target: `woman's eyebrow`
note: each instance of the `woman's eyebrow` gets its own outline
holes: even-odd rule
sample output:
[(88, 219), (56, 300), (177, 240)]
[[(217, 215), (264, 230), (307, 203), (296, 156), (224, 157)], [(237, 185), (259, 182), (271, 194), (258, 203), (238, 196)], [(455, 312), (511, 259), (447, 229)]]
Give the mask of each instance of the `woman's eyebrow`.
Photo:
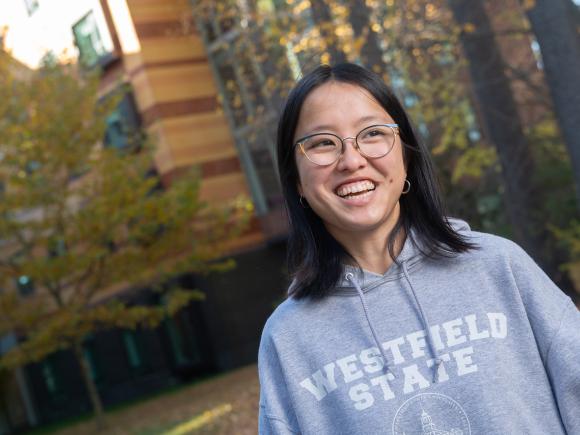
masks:
[[(301, 135), (302, 137), (307, 135), (314, 134), (321, 132), (324, 132), (329, 130), (331, 131), (335, 129), (335, 126), (331, 124), (321, 124), (310, 128), (308, 133), (304, 135)], [(384, 118), (374, 115), (367, 115), (358, 119), (355, 123), (359, 124), (370, 121), (379, 122), (385, 122)]]

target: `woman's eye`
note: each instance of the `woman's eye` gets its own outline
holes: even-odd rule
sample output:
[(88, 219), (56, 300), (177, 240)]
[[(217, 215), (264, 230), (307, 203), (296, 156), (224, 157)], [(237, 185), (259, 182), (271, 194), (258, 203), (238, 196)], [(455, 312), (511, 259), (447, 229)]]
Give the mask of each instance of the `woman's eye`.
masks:
[(381, 130), (377, 129), (376, 130), (372, 130), (366, 133), (365, 136), (371, 137), (383, 135), (385, 133)]
[(323, 140), (318, 140), (314, 141), (307, 145), (308, 149), (318, 148), (329, 147), (335, 147), (335, 145), (333, 141), (328, 139), (321, 139)]

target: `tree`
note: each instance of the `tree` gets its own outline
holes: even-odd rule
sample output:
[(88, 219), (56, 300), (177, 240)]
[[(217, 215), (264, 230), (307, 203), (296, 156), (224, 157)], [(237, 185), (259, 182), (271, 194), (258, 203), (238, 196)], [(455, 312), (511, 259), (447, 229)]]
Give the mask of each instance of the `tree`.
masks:
[[(72, 349), (80, 368), (99, 426), (103, 425), (103, 407), (83, 349), (83, 342), (88, 335), (105, 328), (154, 327), (200, 295), (197, 291), (168, 284), (184, 273), (207, 273), (229, 267), (230, 261), (216, 261), (230, 239), (242, 230), (250, 205), (242, 199), (220, 209), (209, 207), (199, 199), (199, 178), (189, 173), (166, 189), (162, 189), (159, 177), (152, 170), (151, 148), (138, 139), (122, 150), (101, 146), (107, 118), (119, 100), (114, 96), (99, 98), (97, 76), (79, 77), (71, 66), (46, 64), (25, 81), (15, 77), (5, 54), (0, 52), (0, 185), (0, 289), (0, 336), (13, 330), (20, 338), (18, 344), (0, 357), (0, 368), (10, 368), (39, 360), (60, 349)], [(117, 297), (126, 290), (148, 289), (159, 293), (160, 305), (132, 305), (128, 297)]]
[(580, 209), (580, 131), (578, 127), (580, 123), (580, 82), (578, 78), (580, 71), (580, 38), (578, 34), (578, 8), (569, 0), (536, 0), (531, 2), (524, 2), (532, 29), (540, 46), (545, 75), (554, 103), (554, 110), (572, 163), (576, 187), (577, 205)]
[(336, 27), (334, 23), (330, 6), (327, 4), (325, 0), (310, 0), (312, 15), (320, 31), (320, 35), (326, 46), (326, 50), (329, 55), (329, 58), (326, 62), (330, 64), (336, 64), (346, 61), (346, 57), (341, 47), (335, 31)]
[(535, 165), (532, 151), (522, 125), (506, 73), (505, 63), (494, 37), (494, 33), (484, 5), (479, 2), (471, 2), (463, 0), (448, 0), (455, 19), (462, 30), (460, 34), (460, 39), (468, 62), (471, 79), (487, 135), (496, 148), (502, 169), (502, 174), (505, 184), (505, 203), (515, 237), (523, 246), (562, 287), (569, 294), (574, 295), (574, 287), (569, 278), (558, 269), (558, 260), (553, 257), (550, 247), (552, 237), (541, 221), (541, 193), (534, 181)]
[(387, 78), (387, 67), (383, 59), (383, 53), (376, 30), (377, 24), (371, 22), (371, 10), (367, 5), (365, 0), (348, 0), (347, 4), (349, 8), (349, 20), (353, 29), (354, 35), (354, 44), (356, 48), (360, 47), (359, 51), (362, 64), (376, 73)]

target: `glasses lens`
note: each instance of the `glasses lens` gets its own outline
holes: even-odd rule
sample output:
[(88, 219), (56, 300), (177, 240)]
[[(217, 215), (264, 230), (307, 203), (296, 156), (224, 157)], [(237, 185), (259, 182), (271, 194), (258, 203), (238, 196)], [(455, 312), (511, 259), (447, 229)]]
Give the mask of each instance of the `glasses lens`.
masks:
[(392, 127), (384, 126), (372, 126), (365, 129), (358, 134), (356, 139), (361, 152), (368, 157), (380, 157), (384, 156), (390, 152), (395, 142), (395, 131)]
[(315, 164), (323, 165), (332, 164), (340, 153), (340, 141), (338, 138), (331, 135), (321, 134), (312, 136), (302, 142), (302, 146), (307, 158)]

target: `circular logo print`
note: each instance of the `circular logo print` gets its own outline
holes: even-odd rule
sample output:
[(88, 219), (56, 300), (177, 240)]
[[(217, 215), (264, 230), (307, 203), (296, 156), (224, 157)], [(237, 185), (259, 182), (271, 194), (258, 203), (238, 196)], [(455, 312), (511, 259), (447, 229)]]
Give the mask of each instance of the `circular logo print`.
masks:
[(449, 397), (441, 394), (429, 393), (420, 394), (409, 399), (401, 405), (394, 417), (392, 431), (393, 435), (470, 435), (471, 431), (470, 424), (467, 416), (461, 406), (455, 401)]

